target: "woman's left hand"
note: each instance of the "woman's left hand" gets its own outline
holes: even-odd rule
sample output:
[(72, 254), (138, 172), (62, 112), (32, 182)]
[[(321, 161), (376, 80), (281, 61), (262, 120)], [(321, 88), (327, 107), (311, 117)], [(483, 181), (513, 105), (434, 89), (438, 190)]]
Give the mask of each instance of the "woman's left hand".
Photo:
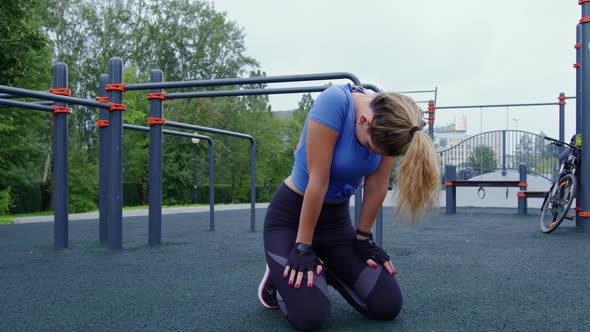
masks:
[(369, 266), (376, 268), (378, 263), (382, 264), (391, 275), (396, 275), (396, 271), (387, 253), (370, 238), (359, 239), (360, 236), (356, 236), (353, 241), (353, 249), (358, 256), (365, 261), (366, 261)]

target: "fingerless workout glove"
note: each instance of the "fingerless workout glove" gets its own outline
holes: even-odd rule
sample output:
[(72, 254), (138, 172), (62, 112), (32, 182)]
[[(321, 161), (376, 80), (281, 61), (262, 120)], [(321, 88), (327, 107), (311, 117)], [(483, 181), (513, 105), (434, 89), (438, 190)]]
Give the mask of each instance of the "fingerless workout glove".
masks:
[(302, 243), (296, 243), (292, 249), (289, 254), (288, 259), (287, 265), (291, 267), (291, 269), (300, 272), (315, 271), (317, 265), (320, 265), (320, 262), (317, 256), (310, 246)]
[(382, 264), (390, 260), (390, 258), (385, 251), (374, 242), (371, 238), (364, 240), (360, 240), (355, 237), (353, 240), (353, 249), (356, 254), (364, 261), (371, 259), (376, 262)]

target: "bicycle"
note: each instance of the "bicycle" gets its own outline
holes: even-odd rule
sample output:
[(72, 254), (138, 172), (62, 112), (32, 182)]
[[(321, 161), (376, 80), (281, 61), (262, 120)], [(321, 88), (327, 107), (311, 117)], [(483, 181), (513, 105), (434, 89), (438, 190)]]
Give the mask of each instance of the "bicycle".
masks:
[(557, 181), (554, 181), (550, 189), (547, 193), (544, 199), (541, 210), (541, 230), (545, 233), (551, 233), (560, 225), (564, 218), (569, 219), (574, 219), (568, 213), (576, 194), (577, 184), (576, 172), (581, 153), (581, 134), (573, 137), (570, 144), (548, 137), (543, 137), (556, 146), (570, 148), (562, 163), (557, 177)]

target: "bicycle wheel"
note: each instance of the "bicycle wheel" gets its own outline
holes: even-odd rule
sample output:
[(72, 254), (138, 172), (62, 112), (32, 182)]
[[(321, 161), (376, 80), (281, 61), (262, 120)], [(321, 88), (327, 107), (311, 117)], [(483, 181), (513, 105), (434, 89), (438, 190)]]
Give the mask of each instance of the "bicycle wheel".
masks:
[(544, 201), (542, 208), (541, 223), (541, 230), (546, 233), (551, 233), (557, 228), (566, 216), (569, 211), (575, 195), (577, 184), (576, 178), (573, 174), (569, 173), (560, 177), (559, 181), (554, 184), (560, 186), (555, 190), (555, 194), (551, 196), (554, 188), (552, 187)]

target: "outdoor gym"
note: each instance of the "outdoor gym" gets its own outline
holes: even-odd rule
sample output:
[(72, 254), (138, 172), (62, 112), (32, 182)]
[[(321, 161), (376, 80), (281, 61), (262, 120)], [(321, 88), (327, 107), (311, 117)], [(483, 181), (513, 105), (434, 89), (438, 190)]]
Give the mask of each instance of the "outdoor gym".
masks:
[[(3, 285), (0, 330), (158, 330), (235, 331), (288, 330), (293, 327), (281, 316), (260, 306), (255, 293), (265, 264), (263, 229), (270, 202), (260, 200), (259, 188), (272, 180), (260, 171), (261, 149), (270, 142), (256, 140), (256, 133), (204, 125), (202, 121), (175, 121), (177, 101), (186, 101), (191, 108), (208, 107), (212, 101), (242, 98), (320, 93), (335, 86), (362, 87), (371, 96), (388, 91), (410, 96), (422, 107), (423, 131), (435, 143), (438, 116), (452, 109), (480, 113), (480, 133), (436, 150), (440, 179), (439, 204), (412, 224), (406, 215), (397, 215), (395, 182), (389, 182), (387, 197), (376, 214), (370, 237), (391, 255), (404, 296), (404, 307), (395, 320), (371, 320), (355, 311), (335, 289), (330, 287), (331, 315), (321, 330), (469, 331), (474, 330), (584, 330), (589, 323), (585, 309), (590, 303), (590, 289), (582, 281), (590, 272), (584, 253), (590, 249), (590, 175), (583, 171), (590, 167), (590, 144), (581, 144), (581, 137), (590, 137), (590, 121), (583, 120), (590, 110), (590, 94), (583, 88), (590, 85), (590, 46), (590, 5), (590, 0), (578, 0), (583, 14), (577, 26), (575, 49), (576, 92), (557, 92), (554, 101), (468, 105), (438, 105), (442, 92), (438, 87), (421, 90), (389, 91), (348, 71), (273, 76), (259, 75), (165, 81), (166, 71), (158, 69), (136, 75), (149, 80), (124, 82), (126, 58), (115, 56), (108, 61), (108, 71), (96, 76), (96, 92), (76, 98), (80, 82), (69, 82), (71, 63), (55, 62), (46, 90), (0, 85), (0, 113), (9, 111), (0, 126), (8, 126), (19, 113), (51, 118), (46, 134), (52, 138), (51, 192), (52, 216), (15, 218), (12, 224), (0, 225), (0, 281)], [(93, 118), (85, 123), (96, 133), (96, 162), (97, 210), (82, 214), (70, 213), (72, 140), (80, 126), (69, 119), (80, 109), (90, 110)], [(194, 147), (194, 204), (199, 181), (206, 184), (206, 200), (201, 197), (201, 204), (168, 209), (162, 201), (166, 191), (166, 149), (184, 144)], [(557, 123), (558, 138), (516, 129), (483, 131), (483, 110), (495, 110), (509, 122), (509, 109), (540, 107), (555, 109), (555, 118), (533, 120)], [(147, 206), (144, 210), (125, 210), (126, 136), (135, 131), (147, 144), (145, 187)], [(226, 205), (219, 202), (220, 173), (227, 171), (228, 163), (215, 161), (238, 152), (227, 149), (227, 140), (243, 142), (240, 158), (247, 158), (239, 172), (249, 180), (240, 182), (249, 201)], [(347, 200), (352, 224), (356, 227), (363, 223), (362, 206), (366, 197), (373, 197), (362, 184)], [(566, 131), (566, 117), (575, 117), (575, 133)], [(198, 148), (206, 164), (197, 170)]]

